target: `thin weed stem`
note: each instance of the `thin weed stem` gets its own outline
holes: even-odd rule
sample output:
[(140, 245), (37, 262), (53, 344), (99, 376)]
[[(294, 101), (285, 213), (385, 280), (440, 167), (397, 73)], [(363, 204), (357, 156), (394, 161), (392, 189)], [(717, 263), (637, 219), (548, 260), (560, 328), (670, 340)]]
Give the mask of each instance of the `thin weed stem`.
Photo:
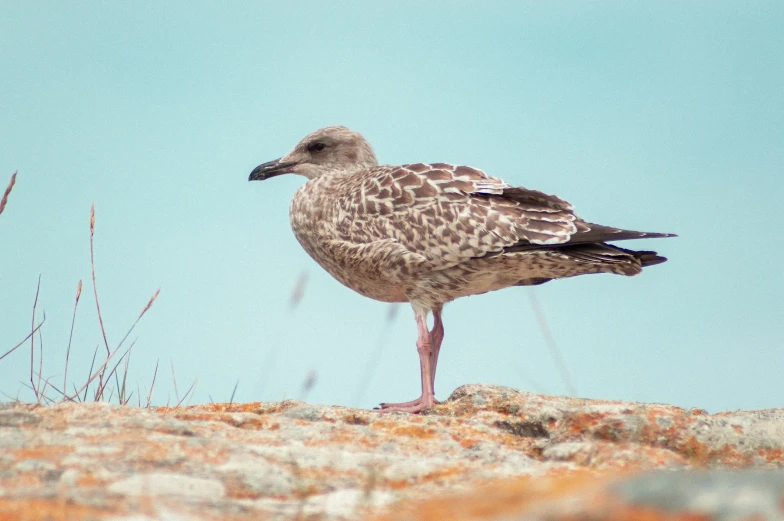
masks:
[[(44, 345), (43, 347), (42, 329), (39, 328), (38, 332), (39, 342), (39, 362), (38, 381), (37, 383), (38, 389), (41, 389), (41, 378), (43, 362), (43, 351)], [(44, 386), (43, 394), (45, 395), (45, 388)], [(45, 317), (45, 311), (44, 313), (44, 319)]]
[[(135, 339), (114, 366), (107, 376), (107, 380), (110, 379), (113, 374), (117, 374), (117, 370), (120, 364), (125, 359), (127, 369), (128, 358), (129, 360), (131, 352), (136, 342)], [(118, 400), (120, 400), (121, 396), (121, 389), (114, 387), (112, 389), (112, 393), (117, 392)], [(103, 389), (101, 389), (101, 393), (96, 397), (96, 401), (102, 400), (103, 396)], [(111, 401), (112, 394), (107, 401)]]
[(147, 396), (146, 408), (150, 408), (154, 390), (155, 385), (159, 363), (159, 358), (157, 361), (156, 359), (156, 364), (152, 381), (150, 390)]
[(570, 372), (567, 367), (563, 357), (553, 335), (538, 299), (532, 288), (527, 292), (536, 317), (539, 328), (544, 338), (546, 344), (559, 370), (561, 377), (568, 392), (572, 397), (577, 396), (577, 392)]
[(119, 401), (121, 405), (125, 405), (129, 402), (130, 397), (133, 393), (127, 397), (126, 396), (126, 389), (127, 379), (129, 364), (131, 352), (129, 348), (129, 353), (125, 360), (125, 363), (122, 382), (119, 397)]
[(16, 171), (11, 177), (10, 181), (3, 195), (2, 199), (0, 199), (0, 215), (4, 210), (8, 200), (8, 197), (15, 183), (18, 171)]
[(44, 319), (34, 328), (32, 332), (28, 334), (25, 338), (1, 356), (0, 355), (0, 360), (1, 360), (13, 352), (24, 344), (33, 335), (41, 328), (45, 321), (45, 316)]
[(194, 381), (186, 392), (183, 396), (182, 400), (181, 400), (177, 403), (177, 407), (178, 407), (185, 401), (189, 394), (194, 390), (196, 385), (198, 381), (198, 378), (194, 380)]
[[(79, 280), (75, 297), (70, 330), (67, 344), (62, 389), (58, 389), (50, 380), (55, 377), (44, 378), (43, 373), (44, 341), (42, 327), (46, 320), (46, 313), (42, 312), (42, 319), (36, 324), (42, 277), (39, 273), (32, 309), (31, 330), (22, 341), (12, 347), (0, 356), (1, 361), (29, 341), (30, 345), (30, 361), (29, 382), (23, 382), (22, 386), (31, 389), (38, 405), (54, 403), (52, 395), (59, 399), (57, 395), (64, 401), (86, 402), (91, 384), (97, 379), (98, 383), (92, 399), (96, 401), (108, 400), (110, 403), (115, 396), (120, 404), (126, 405), (131, 402), (134, 392), (130, 391), (128, 377), (131, 356), (135, 341), (116, 359), (126, 342), (142, 318), (150, 309), (160, 293), (160, 287), (155, 291), (113, 351), (110, 346), (101, 310), (96, 276), (94, 238), (95, 228), (95, 206), (93, 202), (90, 212), (90, 263), (94, 297), (103, 344), (106, 350), (106, 359), (96, 367), (97, 355), (100, 348), (100, 343), (96, 346), (85, 383), (80, 388), (72, 382), (73, 394), (67, 394), (69, 364), (75, 326), (75, 322), (84, 281)], [(193, 382), (184, 395), (180, 398), (172, 361), (172, 370), (178, 406), (188, 399), (192, 399), (198, 379)], [(16, 171), (12, 176), (0, 202), (0, 213), (4, 210), (10, 193), (15, 184)], [(147, 407), (151, 407), (157, 376), (159, 361), (157, 361), (151, 386), (147, 398)], [(39, 354), (38, 367), (36, 372), (35, 356), (36, 334), (38, 338)], [(137, 382), (137, 404), (142, 407), (142, 394)], [(119, 369), (124, 361), (121, 382)], [(115, 382), (110, 385), (113, 374)]]
[(40, 400), (33, 376), (34, 372), (34, 351), (35, 337), (34, 333), (35, 325), (35, 318), (36, 310), (40, 288), (41, 276), (39, 273), (38, 282), (32, 312), (32, 322), (30, 339), (31, 343), (30, 364), (30, 382), (37, 401), (40, 405)]
[[(101, 374), (105, 373), (105, 370), (108, 364), (108, 363), (117, 352), (121, 348), (119, 346), (112, 351), (106, 359), (96, 371), (88, 380), (76, 394), (78, 395), (82, 390), (86, 390), (90, 383)], [(73, 400), (73, 396), (65, 398), (69, 401)], [(102, 393), (102, 388), (98, 387), (100, 388)], [(85, 400), (86, 398), (86, 392), (85, 394)]]
[[(94, 295), (99, 323), (107, 355), (110, 355), (110, 349), (103, 321), (99, 301), (95, 273), (94, 250), (95, 213), (94, 201), (91, 206), (90, 219), (90, 249), (91, 271), (94, 293)], [(99, 389), (103, 389), (104, 385), (103, 381), (104, 377), (104, 373), (99, 374)], [(106, 366), (104, 364), (104, 372)], [(119, 386), (119, 382), (115, 383)]]
[(239, 383), (239, 378), (236, 382), (232, 392), (230, 398), (229, 406), (231, 406), (233, 402), (237, 388)]
[(122, 345), (134, 329), (138, 323), (144, 315), (151, 307), (159, 295), (160, 291), (159, 287), (154, 294), (140, 313), (134, 322), (120, 342), (118, 347)]
[[(97, 356), (98, 347), (97, 345), (91, 363), (90, 369), (88, 373), (88, 381), (83, 388), (84, 390), (84, 397), (79, 401), (85, 402), (87, 398), (87, 394), (90, 382), (91, 384), (90, 376), (92, 373), (95, 361)], [(78, 397), (80, 390), (76, 390), (75, 395)], [(64, 399), (68, 401), (67, 395)]]
[(66, 355), (65, 366), (64, 379), (63, 390), (67, 390), (67, 377), (69, 358), (70, 352), (74, 329), (76, 313), (78, 304), (82, 289), (82, 280), (80, 280), (78, 284), (73, 314), (72, 321)]
[(177, 385), (176, 377), (174, 368), (173, 363), (173, 361), (170, 361), (170, 363), (172, 374), (174, 388), (175, 392), (175, 396), (178, 403), (180, 402), (180, 400)]

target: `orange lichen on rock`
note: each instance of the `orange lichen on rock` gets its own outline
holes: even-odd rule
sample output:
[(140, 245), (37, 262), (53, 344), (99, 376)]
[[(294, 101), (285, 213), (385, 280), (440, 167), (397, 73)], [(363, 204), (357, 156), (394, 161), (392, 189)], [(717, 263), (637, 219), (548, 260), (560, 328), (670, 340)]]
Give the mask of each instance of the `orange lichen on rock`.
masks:
[(102, 519), (126, 513), (116, 505), (112, 507), (97, 507), (69, 502), (65, 498), (57, 499), (12, 499), (0, 498), (0, 520), (7, 521), (72, 521), (96, 519)]
[[(686, 520), (747, 519), (761, 512), (782, 511), (784, 480), (784, 409), (712, 414), (670, 406), (546, 396), (500, 387), (471, 385), (458, 388), (449, 399), (420, 415), (389, 414), (288, 400), (280, 403), (224, 404), (144, 409), (95, 403), (67, 403), (47, 407), (0, 403), (0, 521), (95, 520), (116, 518), (217, 520), (262, 519), (328, 519), (497, 520), (518, 518), (559, 520), (592, 519)], [(746, 491), (755, 504), (731, 501), (734, 490)], [(694, 497), (711, 497), (711, 501), (691, 502)]]
[(387, 433), (394, 436), (405, 436), (413, 438), (426, 439), (432, 439), (437, 435), (433, 430), (429, 428), (411, 424), (401, 425), (399, 423), (387, 422), (376, 422), (373, 424), (373, 428)]
[(24, 447), (13, 453), (13, 455), (17, 461), (32, 459), (38, 459), (49, 460), (59, 458), (74, 451), (74, 447), (65, 445), (37, 445), (39, 446), (28, 447)]
[(575, 494), (598, 489), (600, 481), (607, 478), (592, 472), (572, 472), (567, 475), (547, 478), (537, 477), (525, 477), (514, 480), (499, 480), (478, 486), (475, 490), (461, 494), (446, 494), (436, 498), (413, 502), (396, 509), (394, 514), (385, 514), (377, 517), (375, 521), (435, 521), (439, 520), (462, 521), (473, 521), (497, 519), (511, 519), (515, 516), (530, 510), (532, 506), (571, 496)]

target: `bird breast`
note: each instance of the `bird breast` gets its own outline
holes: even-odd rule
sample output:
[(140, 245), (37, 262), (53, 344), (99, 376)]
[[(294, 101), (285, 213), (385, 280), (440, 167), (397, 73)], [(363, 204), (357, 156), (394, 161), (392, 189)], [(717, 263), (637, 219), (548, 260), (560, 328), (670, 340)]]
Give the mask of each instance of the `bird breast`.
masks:
[(290, 222), (295, 236), (307, 253), (320, 264), (328, 260), (326, 252), (325, 243), (331, 239), (337, 238), (337, 227), (340, 223), (336, 222), (334, 198), (330, 199), (324, 178), (318, 178), (310, 180), (297, 190), (290, 205)]
[(390, 255), (379, 255), (372, 244), (357, 244), (349, 242), (350, 229), (356, 225), (354, 215), (350, 215), (338, 204), (340, 185), (329, 179), (317, 178), (308, 182), (297, 191), (290, 206), (290, 222), (296, 238), (306, 252), (323, 268), (342, 284), (367, 297), (384, 302), (404, 302), (408, 300), (405, 293), (406, 285), (390, 275), (389, 267), (384, 261), (389, 261)]

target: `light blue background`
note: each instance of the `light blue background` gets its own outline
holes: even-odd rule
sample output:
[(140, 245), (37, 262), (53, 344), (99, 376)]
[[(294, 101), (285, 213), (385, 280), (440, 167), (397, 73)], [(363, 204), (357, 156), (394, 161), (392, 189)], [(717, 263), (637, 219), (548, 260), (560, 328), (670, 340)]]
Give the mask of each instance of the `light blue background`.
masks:
[[(0, 353), (28, 334), (37, 278), (42, 274), (38, 319), (44, 313), (44, 375), (61, 382), (76, 284), (86, 282), (77, 316), (69, 380), (83, 382), (95, 347), (101, 344), (90, 279), (88, 214), (96, 202), (96, 262), (99, 294), (110, 343), (115, 346), (158, 286), (162, 294), (134, 333), (129, 382), (144, 394), (161, 359), (154, 403), (176, 402), (170, 368), (175, 366), (179, 396), (198, 377), (193, 403), (228, 400), (238, 379), (237, 401), (306, 398), (312, 402), (370, 407), (380, 402), (413, 399), (419, 392), (415, 325), (407, 304), (390, 321), (388, 305), (362, 298), (335, 282), (301, 251), (288, 226), (288, 203), (303, 179), (292, 175), (250, 185), (247, 174), (259, 163), (284, 155), (306, 132), (340, 123), (366, 134), (382, 163), (442, 161), (473, 165), (515, 184), (554, 193), (572, 202), (586, 220), (633, 229), (679, 233), (678, 239), (639, 241), (634, 247), (657, 250), (671, 260), (636, 277), (590, 276), (464, 299), (448, 306), (436, 393), (442, 400), (461, 383), (490, 383), (555, 394), (567, 391), (537, 323), (527, 292), (535, 292), (581, 397), (672, 403), (713, 411), (784, 406), (782, 197), (784, 193), (784, 7), (781, 2), (396, 2), (392, 5), (344, 2), (33, 3), (4, 1), (0, 7), (0, 187), (18, 169), (18, 181), (0, 221)], [(28, 400), (29, 345), (0, 361), (0, 391)], [(288, 296), (303, 271), (309, 278), (299, 307), (291, 308)], [(309, 394), (301, 388), (311, 371), (317, 379)]]

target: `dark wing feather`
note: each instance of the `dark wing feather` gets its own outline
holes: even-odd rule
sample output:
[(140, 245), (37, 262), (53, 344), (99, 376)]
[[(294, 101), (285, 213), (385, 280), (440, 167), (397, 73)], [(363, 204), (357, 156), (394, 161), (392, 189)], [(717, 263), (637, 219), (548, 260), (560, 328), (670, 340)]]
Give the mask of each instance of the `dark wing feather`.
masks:
[(524, 208), (551, 208), (570, 213), (575, 216), (574, 223), (577, 231), (570, 235), (567, 240), (557, 244), (545, 243), (533, 241), (522, 241), (505, 249), (505, 251), (522, 251), (567, 245), (586, 244), (635, 239), (676, 237), (676, 234), (649, 232), (642, 232), (611, 227), (587, 222), (576, 216), (572, 211), (572, 205), (556, 197), (519, 187), (504, 190), (504, 192), (495, 197), (503, 197), (517, 202)]
[[(477, 169), (440, 163), (377, 167), (360, 173), (361, 178), (347, 177), (343, 193), (336, 198), (342, 209), (337, 218), (341, 223), (342, 240), (361, 245), (383, 238), (393, 240), (410, 252), (423, 256), (438, 270), (475, 258), (508, 252), (636, 238), (670, 236), (666, 234), (647, 234), (587, 223), (575, 214), (571, 205), (558, 197), (519, 187), (514, 187)], [(350, 222), (340, 215), (355, 215)]]
[(524, 251), (568, 245), (591, 244), (624, 240), (677, 237), (677, 234), (649, 232), (643, 232), (627, 230), (581, 221), (577, 223), (578, 231), (574, 234), (564, 243), (552, 245), (532, 243), (528, 241), (522, 241), (505, 249), (505, 251)]

